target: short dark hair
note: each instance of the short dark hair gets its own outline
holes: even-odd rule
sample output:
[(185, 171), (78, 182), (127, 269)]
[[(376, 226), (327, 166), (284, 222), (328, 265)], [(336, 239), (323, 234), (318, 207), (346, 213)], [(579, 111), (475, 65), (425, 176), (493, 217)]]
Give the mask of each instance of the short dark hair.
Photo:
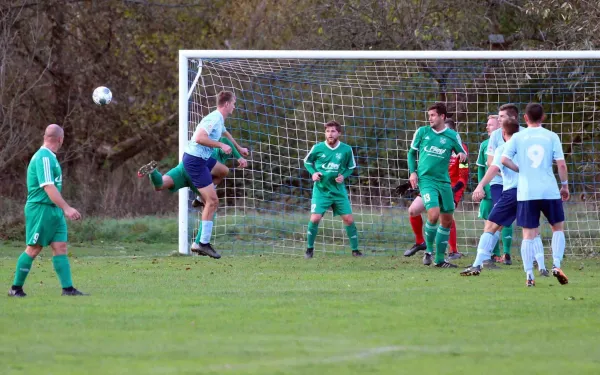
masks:
[(519, 123), (517, 119), (514, 118), (510, 118), (503, 122), (503, 129), (506, 135), (512, 136), (514, 134), (519, 131)]
[(516, 105), (512, 104), (508, 103), (510, 104), (505, 104), (501, 106), (500, 105), (499, 111), (506, 111), (509, 116), (514, 118), (517, 119), (518, 117), (519, 111)]
[(527, 116), (529, 121), (534, 123), (541, 122), (543, 119), (544, 114), (544, 110), (542, 105), (538, 103), (529, 103), (526, 108), (525, 112)]
[(341, 133), (342, 131), (342, 127), (337, 121), (331, 120), (333, 121), (330, 121), (325, 124), (325, 128), (331, 127), (335, 127), (337, 131), (337, 132)]
[(447, 116), (447, 109), (445, 104), (441, 102), (438, 102), (428, 108), (428, 111), (434, 110), (436, 111), (438, 115), (444, 115), (446, 118)]
[(444, 122), (447, 127), (451, 129), (456, 131), (457, 126), (455, 121), (451, 118), (446, 118)]
[(222, 107), (227, 103), (231, 101), (234, 97), (235, 96), (233, 92), (229, 91), (222, 91), (217, 94), (217, 105), (218, 107)]

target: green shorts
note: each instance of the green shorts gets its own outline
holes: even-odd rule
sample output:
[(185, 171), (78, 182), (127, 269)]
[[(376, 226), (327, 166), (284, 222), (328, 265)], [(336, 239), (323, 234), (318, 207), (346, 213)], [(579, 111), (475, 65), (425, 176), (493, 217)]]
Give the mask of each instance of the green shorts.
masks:
[(313, 197), (311, 203), (311, 213), (316, 214), (323, 215), (331, 206), (333, 213), (333, 215), (336, 216), (352, 214), (352, 210), (349, 198), (336, 198), (326, 197), (319, 195), (315, 195), (313, 192)]
[(26, 245), (38, 245), (44, 247), (49, 245), (54, 242), (67, 242), (68, 238), (67, 231), (67, 226), (63, 211), (59, 207), (52, 205), (36, 203), (27, 203), (24, 210), (25, 215), (26, 233)]
[(179, 163), (178, 165), (167, 172), (166, 175), (170, 177), (173, 181), (174, 185), (168, 190), (173, 193), (183, 188), (187, 187), (191, 189), (196, 195), (200, 195), (196, 188), (192, 182), (190, 177), (185, 170), (183, 163)]
[(479, 215), (478, 217), (485, 220), (488, 220), (489, 215), (493, 207), (493, 203), (491, 199), (484, 199), (480, 202), (479, 211)]
[(435, 207), (439, 207), (441, 213), (453, 213), (455, 209), (454, 196), (450, 183), (429, 182), (421, 180), (419, 183), (419, 188), (424, 205), (427, 211), (428, 210)]

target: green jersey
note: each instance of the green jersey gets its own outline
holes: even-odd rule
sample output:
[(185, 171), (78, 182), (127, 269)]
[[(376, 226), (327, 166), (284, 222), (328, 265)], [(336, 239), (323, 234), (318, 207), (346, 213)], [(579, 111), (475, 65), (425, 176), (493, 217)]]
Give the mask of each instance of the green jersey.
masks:
[(313, 194), (319, 194), (326, 197), (343, 198), (347, 198), (347, 191), (344, 182), (340, 183), (334, 181), (340, 174), (344, 176), (344, 180), (348, 178), (356, 167), (356, 164), (353, 153), (352, 148), (347, 144), (340, 142), (333, 148), (329, 146), (326, 142), (322, 142), (313, 146), (304, 160), (304, 165), (311, 175), (318, 172), (322, 174), (320, 181), (315, 181), (313, 189)]
[(485, 168), (486, 173), (488, 168), (487, 163), (487, 151), (489, 140), (490, 139), (487, 139), (481, 143), (478, 156), (476, 163), (477, 166)]
[(229, 145), (232, 149), (231, 154), (227, 154), (220, 148), (214, 148), (211, 156), (215, 159), (222, 164), (225, 164), (229, 158), (233, 158), (238, 159), (242, 157), (232, 142), (226, 137), (219, 138), (219, 142)]
[(41, 147), (33, 156), (29, 164), (27, 171), (27, 186), (28, 192), (27, 203), (41, 203), (54, 205), (45, 191), (44, 186), (54, 184), (60, 193), (62, 190), (62, 170), (56, 156), (52, 151), (45, 147)]
[[(451, 183), (448, 170), (452, 152), (459, 153), (466, 153), (462, 145), (462, 142), (458, 133), (448, 128), (445, 128), (439, 132), (436, 131), (429, 126), (424, 126), (417, 129), (411, 144), (411, 149), (419, 152), (418, 166), (416, 171), (420, 180), (426, 180), (432, 182)], [(409, 172), (414, 172), (414, 169)]]

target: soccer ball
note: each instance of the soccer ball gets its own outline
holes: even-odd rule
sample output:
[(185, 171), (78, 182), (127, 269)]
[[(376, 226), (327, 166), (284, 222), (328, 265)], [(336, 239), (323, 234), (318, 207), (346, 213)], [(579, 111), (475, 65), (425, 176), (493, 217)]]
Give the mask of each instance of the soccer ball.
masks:
[(101, 86), (95, 89), (92, 96), (94, 102), (97, 104), (102, 106), (110, 103), (112, 99), (112, 92), (107, 87)]

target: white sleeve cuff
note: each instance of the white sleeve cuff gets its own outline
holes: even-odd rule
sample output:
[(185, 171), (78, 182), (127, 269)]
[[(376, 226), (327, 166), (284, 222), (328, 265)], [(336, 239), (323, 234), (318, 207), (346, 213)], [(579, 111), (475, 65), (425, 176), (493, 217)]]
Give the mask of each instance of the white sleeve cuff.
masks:
[(43, 187), (49, 185), (54, 185), (54, 182), (45, 182), (41, 184), (40, 183), (39, 187)]

